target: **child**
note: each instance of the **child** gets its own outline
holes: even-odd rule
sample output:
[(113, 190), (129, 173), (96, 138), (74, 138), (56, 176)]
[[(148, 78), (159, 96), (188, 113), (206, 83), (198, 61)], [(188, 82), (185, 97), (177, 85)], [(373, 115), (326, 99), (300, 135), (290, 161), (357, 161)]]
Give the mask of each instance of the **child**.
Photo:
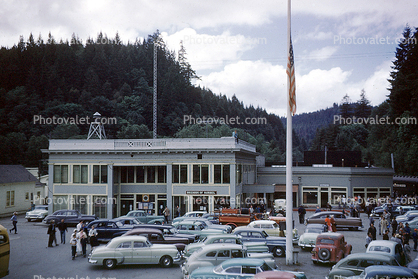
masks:
[(72, 254), (72, 260), (74, 260), (76, 255), (77, 241), (76, 233), (73, 233), (71, 236), (70, 242)]

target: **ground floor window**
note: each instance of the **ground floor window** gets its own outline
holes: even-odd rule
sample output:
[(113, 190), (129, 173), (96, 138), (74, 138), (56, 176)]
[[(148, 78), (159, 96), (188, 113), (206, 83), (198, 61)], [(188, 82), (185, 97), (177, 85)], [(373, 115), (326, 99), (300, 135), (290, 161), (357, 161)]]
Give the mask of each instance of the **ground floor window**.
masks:
[(54, 195), (53, 204), (53, 210), (54, 212), (58, 210), (64, 209), (68, 209), (68, 202), (69, 196), (65, 195)]
[(6, 205), (7, 207), (12, 206), (16, 205), (15, 204), (15, 191), (7, 191), (6, 194)]
[(318, 204), (318, 188), (316, 187), (303, 187), (303, 194), (302, 192), (303, 199), (303, 203), (304, 205), (311, 204)]
[(88, 214), (88, 205), (89, 203), (87, 199), (87, 195), (74, 195), (72, 200), (73, 204), (73, 209), (78, 211), (82, 214)]
[(93, 196), (93, 209), (92, 213), (99, 218), (107, 218), (107, 208), (108, 204), (107, 199), (108, 201), (107, 196)]

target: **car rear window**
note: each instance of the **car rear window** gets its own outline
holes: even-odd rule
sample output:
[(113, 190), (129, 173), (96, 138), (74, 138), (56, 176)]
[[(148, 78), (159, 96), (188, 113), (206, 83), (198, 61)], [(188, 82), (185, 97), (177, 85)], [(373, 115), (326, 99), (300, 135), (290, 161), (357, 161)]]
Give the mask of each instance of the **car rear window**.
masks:
[(371, 246), (369, 249), (369, 251), (381, 252), (390, 253), (390, 248), (385, 246)]

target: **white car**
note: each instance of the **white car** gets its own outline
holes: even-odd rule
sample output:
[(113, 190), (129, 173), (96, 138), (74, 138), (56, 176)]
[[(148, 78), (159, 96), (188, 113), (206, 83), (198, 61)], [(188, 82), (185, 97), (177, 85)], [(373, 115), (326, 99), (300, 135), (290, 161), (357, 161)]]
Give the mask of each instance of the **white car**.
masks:
[[(270, 220), (255, 220), (248, 224), (247, 227), (254, 228), (260, 228), (267, 232), (268, 236), (283, 236), (287, 235), (285, 229), (281, 234), (280, 228), (276, 221)], [(297, 228), (293, 229), (293, 243), (297, 245), (299, 238)]]
[(42, 221), (48, 214), (48, 205), (36, 205), (34, 209), (35, 210), (29, 211), (27, 212), (25, 218), (29, 222), (33, 220)]

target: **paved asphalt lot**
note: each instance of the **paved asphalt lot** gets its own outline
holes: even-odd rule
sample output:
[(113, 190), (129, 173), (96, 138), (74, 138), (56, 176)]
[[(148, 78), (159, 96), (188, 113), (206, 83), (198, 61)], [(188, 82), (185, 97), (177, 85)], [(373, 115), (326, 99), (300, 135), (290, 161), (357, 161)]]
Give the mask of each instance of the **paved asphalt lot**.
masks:
[[(48, 240), (47, 230), (47, 226), (38, 222), (28, 222), (24, 219), (24, 215), (18, 215), (18, 234), (10, 234), (11, 244), (10, 263), (9, 267), (10, 273), (5, 279), (13, 278), (20, 279), (26, 278), (37, 279), (57, 279), (61, 278), (70, 279), (89, 279), (104, 278), (108, 279), (113, 278), (117, 279), (128, 278), (178, 279), (182, 278), (181, 272), (179, 267), (175, 265), (171, 268), (165, 269), (155, 265), (132, 265), (120, 266), (113, 270), (106, 270), (102, 266), (89, 264), (86, 258), (79, 257), (72, 261), (71, 256), (70, 245), (68, 244), (69, 234), (67, 234), (67, 244), (58, 246), (51, 248), (46, 248)], [(299, 256), (299, 264), (287, 266), (285, 264), (285, 258), (276, 258), (276, 263), (283, 269), (299, 271), (304, 271), (308, 279), (324, 278), (328, 273), (331, 266), (316, 266), (311, 262), (310, 252), (304, 251), (300, 251)], [(345, 235), (347, 242), (353, 245), (353, 249), (352, 253), (364, 252), (365, 236), (369, 223), (364, 212), (362, 215), (364, 229), (359, 231), (338, 231)], [(297, 213), (294, 212), (295, 223), (300, 235), (302, 234), (305, 226), (298, 224)], [(0, 223), (8, 229), (12, 227), (9, 218), (1, 218)], [(413, 259), (417, 256), (417, 252), (412, 252), (411, 257)], [(307, 217), (313, 213), (308, 212)], [(294, 250), (300, 250), (296, 246)], [(378, 235), (378, 239), (383, 238)], [(72, 231), (73, 227), (68, 229)]]

